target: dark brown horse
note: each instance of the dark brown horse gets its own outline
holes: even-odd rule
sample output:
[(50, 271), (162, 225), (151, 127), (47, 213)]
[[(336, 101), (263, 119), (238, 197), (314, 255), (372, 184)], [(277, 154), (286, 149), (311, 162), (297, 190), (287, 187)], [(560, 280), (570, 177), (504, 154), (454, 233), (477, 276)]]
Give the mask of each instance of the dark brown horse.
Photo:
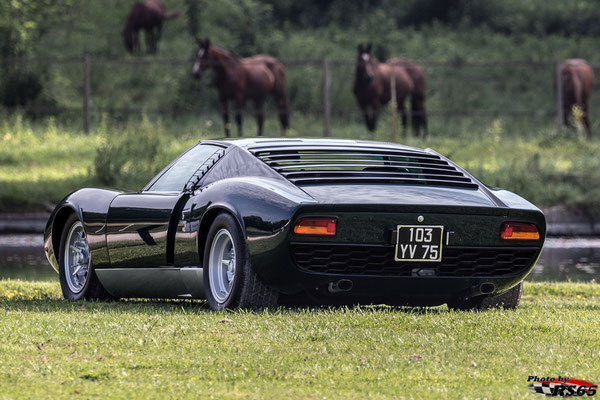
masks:
[(422, 128), (425, 136), (423, 137), (428, 138), (427, 122), (425, 106), (426, 90), (425, 74), (421, 66), (411, 60), (396, 58), (392, 58), (390, 61), (391, 64), (405, 69), (407, 73), (412, 81), (412, 91), (410, 92), (411, 112), (411, 124), (416, 136), (417, 136)]
[(283, 132), (289, 128), (289, 117), (286, 100), (285, 89), (285, 69), (279, 61), (269, 55), (258, 55), (247, 58), (242, 58), (235, 54), (211, 44), (209, 39), (198, 40), (199, 48), (193, 68), (193, 74), (199, 80), (206, 69), (211, 68), (215, 69), (215, 84), (219, 93), (219, 98), (221, 102), (226, 135), (230, 137), (229, 111), (228, 102), (233, 99), (235, 105), (235, 116), (238, 127), (238, 134), (242, 136), (242, 111), (246, 100), (253, 100), (255, 112), (257, 122), (257, 133), (261, 137), (264, 120), (264, 103), (267, 95), (272, 94), (277, 104), (279, 116)]
[(589, 114), (590, 97), (594, 82), (594, 74), (592, 69), (588, 63), (581, 59), (570, 59), (562, 63), (560, 67), (562, 86), (562, 101), (564, 120), (565, 125), (572, 127), (575, 114), (574, 109), (576, 107), (580, 109), (582, 121), (588, 138), (592, 137), (589, 119)]
[(392, 74), (394, 77), (398, 112), (401, 114), (403, 129), (407, 128), (407, 115), (405, 107), (405, 99), (411, 95), (412, 110), (413, 115), (412, 122), (416, 135), (423, 127), (425, 137), (427, 137), (427, 128), (425, 112), (425, 79), (422, 69), (416, 64), (408, 60), (393, 59), (388, 63), (379, 63), (372, 55), (372, 44), (365, 45), (359, 44), (353, 90), (364, 116), (367, 127), (370, 131), (374, 131), (376, 127), (376, 119), (381, 107), (389, 102), (391, 98), (391, 86)]
[(176, 18), (183, 15), (184, 11), (179, 11), (168, 13), (163, 3), (159, 0), (146, 0), (136, 2), (132, 7), (128, 15), (123, 33), (126, 50), (133, 53), (139, 50), (139, 34), (142, 29), (145, 33), (148, 54), (149, 53), (156, 53), (157, 49), (157, 43), (161, 35), (163, 22), (167, 20)]

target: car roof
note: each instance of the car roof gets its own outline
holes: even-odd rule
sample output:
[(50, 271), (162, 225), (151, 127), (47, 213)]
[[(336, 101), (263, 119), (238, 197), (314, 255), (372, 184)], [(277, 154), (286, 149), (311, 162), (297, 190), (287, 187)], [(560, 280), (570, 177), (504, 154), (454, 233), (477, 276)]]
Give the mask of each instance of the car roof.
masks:
[(203, 142), (215, 142), (228, 145), (233, 145), (241, 148), (248, 149), (261, 146), (284, 146), (288, 145), (309, 146), (321, 146), (328, 147), (333, 146), (356, 147), (375, 147), (385, 149), (385, 148), (414, 151), (419, 152), (428, 152), (429, 149), (424, 149), (395, 143), (375, 141), (363, 140), (335, 139), (307, 138), (240, 138), (238, 139), (212, 140)]

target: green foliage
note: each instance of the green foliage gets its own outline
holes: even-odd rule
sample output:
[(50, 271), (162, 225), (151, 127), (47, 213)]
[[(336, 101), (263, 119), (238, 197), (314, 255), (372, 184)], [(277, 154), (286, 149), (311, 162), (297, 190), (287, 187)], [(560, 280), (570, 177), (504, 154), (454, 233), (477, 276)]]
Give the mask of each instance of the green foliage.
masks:
[(313, 398), (376, 399), (398, 398), (435, 399), (512, 399), (535, 398), (528, 389), (527, 376), (556, 373), (593, 381), (600, 345), (599, 328), (600, 291), (595, 283), (525, 283), (521, 308), (513, 311), (453, 312), (444, 307), (414, 309), (377, 306), (331, 309), (283, 309), (265, 312), (210, 312), (201, 301), (163, 301), (71, 302), (62, 299), (57, 277), (54, 283), (0, 280), (0, 350), (0, 381), (4, 398), (50, 399), (71, 397), (141, 399), (185, 398), (246, 399), (309, 399)]
[(56, 1), (54, 0), (12, 0), (0, 2), (0, 57), (6, 57), (26, 55), (30, 54), (37, 44), (37, 42), (54, 24), (58, 24), (71, 4), (71, 0)]
[(117, 135), (108, 135), (107, 143), (97, 148), (94, 160), (94, 168), (95, 176), (102, 185), (114, 185), (118, 183), (125, 186), (132, 181), (148, 180), (154, 172), (154, 162), (161, 146), (161, 138), (156, 132), (161, 130), (154, 127), (145, 116), (138, 129), (128, 129)]
[(15, 70), (4, 76), (3, 84), (0, 90), (0, 103), (4, 106), (8, 108), (22, 107), (26, 105), (37, 98), (42, 89), (42, 85), (38, 76), (32, 73)]

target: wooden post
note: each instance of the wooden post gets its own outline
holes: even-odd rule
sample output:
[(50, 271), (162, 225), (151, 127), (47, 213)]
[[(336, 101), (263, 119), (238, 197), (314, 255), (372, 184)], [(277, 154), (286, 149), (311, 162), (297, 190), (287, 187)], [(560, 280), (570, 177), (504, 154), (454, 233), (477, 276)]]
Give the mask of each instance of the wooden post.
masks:
[(393, 142), (397, 141), (397, 102), (396, 83), (394, 67), (392, 67), (391, 80), (390, 79), (391, 85), (390, 90), (391, 90), (392, 124), (392, 140)]
[(561, 66), (562, 62), (559, 58), (556, 63), (555, 71), (556, 77), (556, 85), (557, 117), (558, 128), (560, 131), (563, 127), (565, 119), (569, 117), (564, 115), (563, 102), (563, 86), (561, 70)]
[(84, 128), (85, 135), (89, 135), (90, 131), (90, 85), (90, 76), (91, 60), (89, 54), (84, 57), (84, 98), (83, 108)]
[(331, 133), (330, 130), (330, 115), (331, 111), (330, 106), (330, 85), (329, 66), (329, 62), (326, 58), (323, 61), (323, 105), (324, 109), (323, 122), (324, 136), (329, 137)]

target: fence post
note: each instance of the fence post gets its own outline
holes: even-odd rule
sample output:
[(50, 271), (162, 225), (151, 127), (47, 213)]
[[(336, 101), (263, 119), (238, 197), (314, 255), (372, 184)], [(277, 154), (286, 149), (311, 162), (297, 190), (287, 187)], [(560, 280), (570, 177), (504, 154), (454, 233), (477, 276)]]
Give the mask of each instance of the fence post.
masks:
[(91, 60), (89, 55), (85, 55), (83, 60), (84, 74), (84, 101), (83, 105), (84, 131), (86, 135), (89, 135), (90, 129), (90, 81), (90, 76)]
[(390, 83), (391, 85), (390, 90), (391, 90), (392, 124), (392, 141), (397, 141), (397, 102), (396, 83), (394, 66), (393, 65), (392, 70)]
[(329, 66), (329, 62), (326, 57), (323, 61), (323, 105), (324, 109), (323, 122), (324, 136), (329, 137), (331, 132), (330, 131), (330, 115), (331, 111), (330, 106), (330, 81)]
[(557, 111), (557, 121), (559, 131), (564, 126), (565, 118), (569, 117), (564, 115), (563, 102), (563, 89), (561, 69), (560, 69), (562, 61), (559, 58), (556, 62), (555, 73), (556, 77), (556, 81)]

